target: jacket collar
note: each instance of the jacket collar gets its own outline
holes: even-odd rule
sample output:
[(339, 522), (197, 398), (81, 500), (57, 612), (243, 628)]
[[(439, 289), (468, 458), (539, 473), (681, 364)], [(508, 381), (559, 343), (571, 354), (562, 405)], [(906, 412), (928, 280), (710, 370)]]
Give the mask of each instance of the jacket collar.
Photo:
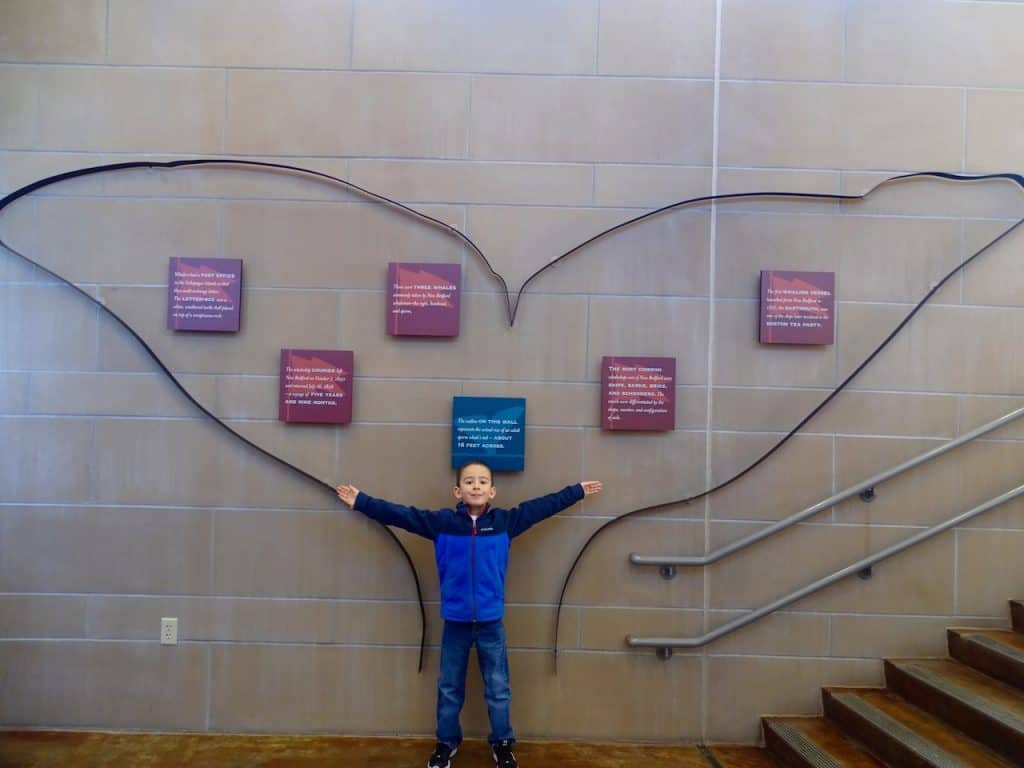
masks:
[[(461, 501), (456, 504), (456, 511), (469, 517), (468, 506), (463, 502)], [(480, 517), (489, 514), (492, 510), (491, 504), (486, 504), (484, 509), (481, 513)]]

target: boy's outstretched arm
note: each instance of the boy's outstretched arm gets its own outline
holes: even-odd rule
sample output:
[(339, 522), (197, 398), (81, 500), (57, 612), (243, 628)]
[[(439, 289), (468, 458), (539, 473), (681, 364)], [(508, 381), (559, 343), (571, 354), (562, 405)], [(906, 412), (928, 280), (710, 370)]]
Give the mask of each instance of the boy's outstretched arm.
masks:
[(535, 524), (577, 503), (585, 496), (596, 494), (602, 490), (603, 482), (596, 480), (587, 480), (567, 487), (557, 492), (523, 502), (514, 508), (509, 510), (508, 533), (510, 537), (519, 535)]
[(439, 515), (436, 513), (390, 502), (372, 497), (352, 485), (342, 484), (335, 488), (339, 499), (348, 506), (383, 524), (395, 526), (430, 539), (436, 538), (438, 531)]

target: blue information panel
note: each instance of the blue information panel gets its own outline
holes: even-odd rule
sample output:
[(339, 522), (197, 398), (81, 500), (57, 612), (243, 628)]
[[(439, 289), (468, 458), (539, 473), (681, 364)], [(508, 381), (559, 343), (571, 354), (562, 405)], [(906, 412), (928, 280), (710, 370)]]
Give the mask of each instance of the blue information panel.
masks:
[(452, 469), (457, 468), (474, 459), (483, 461), (495, 470), (523, 470), (525, 463), (525, 398), (504, 398), (455, 396), (453, 400), (452, 419)]

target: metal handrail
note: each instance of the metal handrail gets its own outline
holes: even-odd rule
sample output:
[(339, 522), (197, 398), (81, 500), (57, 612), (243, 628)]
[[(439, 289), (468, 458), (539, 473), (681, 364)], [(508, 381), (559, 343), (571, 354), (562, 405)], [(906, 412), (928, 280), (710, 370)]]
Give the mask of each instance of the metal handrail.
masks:
[(1024, 484), (987, 501), (945, 522), (920, 532), (819, 580), (698, 637), (689, 638), (626, 636), (626, 642), (629, 647), (653, 647), (658, 649), (659, 657), (668, 658), (673, 648), (697, 648), (717, 639), (841, 580), (870, 568), (877, 563), (1006, 502), (1024, 494)]
[(1024, 415), (1024, 406), (946, 443), (871, 477), (750, 535), (731, 543), (703, 556), (654, 556), (631, 553), (628, 560), (635, 565), (660, 566), (666, 576), (672, 577), (676, 566), (702, 566), (712, 564), (725, 557), (763, 540), (782, 530), (806, 519), (856, 494), (873, 490), (876, 485), (1007, 424)]

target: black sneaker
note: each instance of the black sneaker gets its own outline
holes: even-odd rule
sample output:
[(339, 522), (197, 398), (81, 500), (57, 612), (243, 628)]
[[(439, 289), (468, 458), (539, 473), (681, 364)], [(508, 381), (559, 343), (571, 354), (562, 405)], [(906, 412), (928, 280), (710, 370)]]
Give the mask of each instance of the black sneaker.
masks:
[(428, 761), (427, 768), (451, 768), (452, 764), (452, 759), (456, 753), (458, 748), (452, 748), (442, 742), (438, 742), (433, 753)]
[(501, 741), (492, 745), (492, 754), (497, 768), (518, 768), (518, 764), (515, 756), (512, 750), (512, 743), (508, 741)]

